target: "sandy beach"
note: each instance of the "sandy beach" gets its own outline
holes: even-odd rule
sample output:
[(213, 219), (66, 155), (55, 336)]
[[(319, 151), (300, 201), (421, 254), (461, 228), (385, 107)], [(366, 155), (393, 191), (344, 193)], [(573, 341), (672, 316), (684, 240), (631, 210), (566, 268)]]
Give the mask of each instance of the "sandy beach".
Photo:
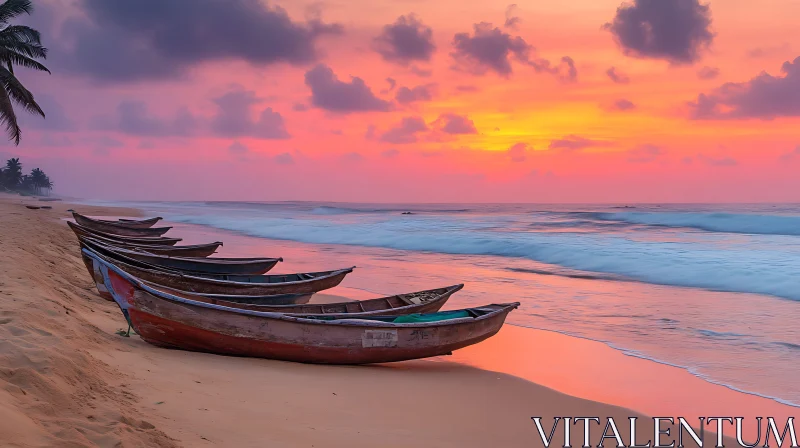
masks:
[[(604, 416), (625, 423), (630, 416), (663, 415), (694, 417), (707, 414), (788, 416), (792, 409), (763, 398), (741, 394), (703, 381), (681, 370), (626, 356), (602, 344), (552, 333), (507, 326), (494, 338), (449, 357), (384, 365), (348, 367), (308, 365), (259, 359), (247, 359), (161, 349), (148, 345), (133, 334), (129, 339), (115, 333), (126, 325), (115, 304), (100, 299), (79, 257), (77, 242), (63, 221), (71, 204), (53, 201), (51, 210), (28, 210), (22, 204), (45, 205), (34, 200), (5, 195), (0, 200), (0, 328), (0, 441), (10, 447), (131, 447), (214, 446), (225, 447), (302, 446), (306, 447), (407, 446), (501, 447), (543, 446), (530, 417), (539, 415), (549, 426), (554, 416)], [(140, 216), (138, 210), (80, 206), (80, 212), (91, 215)], [(652, 435), (652, 427), (643, 419), (641, 431)], [(581, 434), (574, 432), (573, 445), (580, 445)]]

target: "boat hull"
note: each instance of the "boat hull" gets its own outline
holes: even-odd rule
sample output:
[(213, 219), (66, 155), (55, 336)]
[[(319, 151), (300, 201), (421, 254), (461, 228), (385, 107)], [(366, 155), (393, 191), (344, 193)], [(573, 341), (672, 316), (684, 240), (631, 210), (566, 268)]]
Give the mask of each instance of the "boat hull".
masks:
[(130, 227), (125, 224), (93, 219), (74, 212), (73, 217), (77, 223), (90, 229), (112, 234), (116, 235), (136, 237), (159, 237), (171, 229), (171, 227), (162, 227), (156, 228), (152, 227), (144, 228), (134, 228)]
[(182, 240), (181, 238), (161, 237), (136, 237), (122, 236), (90, 229), (75, 223), (67, 221), (69, 226), (78, 237), (101, 237), (105, 239), (115, 241), (137, 245), (166, 245), (173, 246)]
[[(241, 296), (236, 301), (243, 303), (266, 305), (279, 305), (303, 303), (307, 302), (313, 294), (339, 285), (353, 268), (333, 271), (328, 275), (304, 281), (295, 281), (279, 283), (252, 283), (229, 281), (203, 277), (199, 275), (189, 275), (147, 268), (106, 258), (106, 262), (114, 263), (118, 268), (135, 277), (147, 282), (178, 290), (202, 294), (218, 294), (230, 296)], [(88, 250), (82, 251), (82, 258), (90, 275), (95, 281), (101, 296), (109, 300), (113, 300), (108, 291), (104, 291), (103, 279), (100, 269), (101, 263), (97, 258), (105, 258), (95, 254), (93, 258), (87, 254)], [(269, 276), (274, 278), (279, 276)]]
[(149, 228), (153, 226), (163, 218), (160, 217), (153, 218), (138, 220), (126, 219), (122, 218), (115, 222), (124, 225), (131, 228), (136, 228), (140, 229)]
[(361, 364), (394, 362), (449, 354), (453, 351), (482, 341), (496, 334), (502, 326), (506, 317), (518, 304), (490, 305), (491, 311), (477, 318), (464, 318), (441, 322), (399, 324), (353, 319), (334, 321), (317, 321), (294, 315), (239, 310), (191, 301), (175, 301), (156, 296), (134, 286), (112, 268), (102, 265), (104, 280), (134, 329), (146, 342), (163, 347), (228, 355), (254, 357), (309, 363), (334, 364)]

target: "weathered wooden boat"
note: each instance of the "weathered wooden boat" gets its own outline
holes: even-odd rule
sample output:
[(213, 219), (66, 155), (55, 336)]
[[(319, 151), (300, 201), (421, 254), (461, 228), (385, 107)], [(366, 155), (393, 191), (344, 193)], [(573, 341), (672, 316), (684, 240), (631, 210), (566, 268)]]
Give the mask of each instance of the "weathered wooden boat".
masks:
[(78, 237), (103, 237), (103, 238), (125, 243), (143, 245), (168, 245), (172, 246), (183, 240), (181, 238), (161, 237), (136, 237), (124, 236), (93, 230), (72, 222), (66, 221), (69, 226)]
[(197, 301), (162, 292), (151, 287), (111, 264), (103, 264), (100, 268), (106, 286), (131, 326), (142, 339), (153, 345), (168, 348), (311, 363), (336, 364), (360, 364), (394, 362), (449, 354), (453, 351), (485, 340), (499, 331), (508, 315), (519, 303), (499, 304), (437, 313), (396, 316), (327, 316), (277, 313), (233, 308), (216, 304)]
[[(183, 257), (159, 255), (143, 251), (132, 250), (119, 247), (105, 246), (107, 252), (112, 258), (117, 254), (152, 265), (187, 273), (227, 274), (232, 275), (255, 275), (264, 274), (275, 266), (278, 262), (282, 262), (283, 258), (233, 258), (211, 257)], [(99, 243), (93, 242), (92, 246), (97, 247)]]
[[(235, 308), (269, 312), (293, 313), (309, 315), (314, 314), (331, 316), (348, 315), (354, 316), (373, 315), (398, 315), (418, 313), (427, 313), (439, 311), (451, 295), (463, 288), (463, 284), (446, 287), (359, 301), (351, 301), (335, 303), (309, 304), (265, 305), (251, 302), (262, 298), (250, 296), (237, 296), (218, 294), (201, 294), (178, 290), (138, 279), (149, 287), (164, 293), (202, 302), (216, 304)], [(113, 263), (97, 256), (100, 265)], [(120, 269), (129, 277), (135, 277)], [(103, 282), (101, 273), (98, 280)]]
[(139, 220), (128, 219), (122, 218), (118, 219), (117, 223), (124, 224), (129, 227), (140, 228), (150, 228), (163, 218), (159, 217), (150, 218)]
[(171, 229), (171, 227), (147, 228), (132, 228), (124, 224), (90, 218), (82, 215), (76, 212), (71, 212), (76, 223), (89, 229), (111, 234), (130, 237), (159, 237)]
[(347, 274), (353, 271), (354, 267), (330, 271), (289, 274), (267, 275), (219, 275), (194, 273), (190, 274), (167, 270), (116, 254), (108, 255), (104, 249), (90, 247), (82, 242), (82, 257), (89, 274), (95, 281), (100, 295), (109, 300), (113, 300), (104, 286), (100, 272), (100, 260), (104, 260), (133, 276), (144, 281), (173, 289), (207, 295), (224, 295), (240, 303), (267, 305), (276, 305), (306, 303), (314, 293), (332, 288), (340, 284)]
[(131, 244), (119, 241), (116, 241), (97, 236), (90, 237), (78, 236), (79, 240), (89, 239), (101, 244), (132, 250), (138, 250), (160, 255), (173, 256), (196, 257), (207, 257), (213, 254), (224, 243), (218, 242), (204, 244), (176, 246), (145, 244)]

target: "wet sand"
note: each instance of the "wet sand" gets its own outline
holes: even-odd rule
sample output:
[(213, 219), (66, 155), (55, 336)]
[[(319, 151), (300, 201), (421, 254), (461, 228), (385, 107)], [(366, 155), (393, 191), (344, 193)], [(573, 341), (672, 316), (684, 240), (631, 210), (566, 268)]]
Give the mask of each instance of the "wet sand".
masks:
[[(624, 355), (602, 344), (547, 332), (507, 326), (494, 338), (448, 357), (376, 366), (318, 366), (259, 359), (238, 358), (161, 349), (146, 344), (134, 335), (128, 339), (114, 333), (126, 325), (116, 306), (98, 296), (80, 260), (76, 239), (62, 221), (70, 204), (50, 203), (52, 210), (27, 210), (21, 203), (44, 204), (3, 195), (0, 204), (0, 336), (0, 438), (4, 446), (214, 446), (226, 447), (299, 446), (331, 447), (346, 446), (542, 446), (531, 416), (541, 416), (548, 426), (554, 416), (611, 416), (623, 423), (628, 417), (659, 413), (689, 418), (698, 415), (786, 415), (790, 408), (704, 382), (680, 370)], [(83, 214), (138, 216), (135, 210), (75, 206)], [(240, 240), (225, 238), (226, 250)], [(573, 431), (574, 446), (580, 445), (579, 431)], [(652, 435), (645, 419), (640, 430)], [(349, 293), (348, 288), (338, 288), (333, 294)], [(331, 294), (317, 299), (336, 300)], [(672, 388), (686, 391), (670, 395)]]

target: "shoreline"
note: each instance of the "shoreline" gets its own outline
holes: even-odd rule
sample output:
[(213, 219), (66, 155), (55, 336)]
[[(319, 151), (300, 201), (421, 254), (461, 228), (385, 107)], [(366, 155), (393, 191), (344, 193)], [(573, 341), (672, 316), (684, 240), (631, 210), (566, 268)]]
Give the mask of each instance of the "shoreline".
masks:
[[(7, 252), (0, 292), (14, 299), (0, 308), (0, 341), (11, 341), (12, 348), (1, 359), (8, 368), (0, 378), (1, 412), (11, 424), (0, 423), (0, 434), (11, 433), (12, 446), (51, 446), (52, 440), (103, 447), (111, 440), (124, 441), (126, 446), (258, 446), (270, 443), (298, 446), (401, 446), (413, 441), (426, 446), (541, 446), (530, 416), (585, 415), (614, 416), (619, 422), (630, 416), (644, 417), (643, 402), (636, 394), (619, 396), (619, 384), (637, 379), (639, 391), (653, 387), (653, 381), (671, 380), (673, 385), (691, 384), (687, 393), (697, 400), (736, 406), (700, 415), (738, 415), (746, 412), (777, 412), (781, 409), (747, 398), (752, 396), (708, 383), (683, 370), (626, 355), (600, 342), (517, 326), (506, 326), (497, 336), (449, 357), (374, 366), (340, 367), (311, 365), (168, 350), (152, 347), (136, 337), (123, 338), (113, 333), (125, 323), (114, 305), (99, 298), (79, 258), (76, 241), (67, 227), (57, 221), (72, 203), (51, 203), (53, 210), (29, 210), (0, 195), (3, 228), (16, 232), (14, 242), (4, 238), (0, 245)], [(80, 212), (97, 215), (142, 216), (138, 210), (80, 205)], [(541, 352), (548, 344), (559, 348), (545, 364), (548, 355), (526, 356), (532, 348)], [(42, 409), (55, 396), (71, 397), (75, 403)], [(43, 387), (18, 379), (23, 370), (33, 370)], [(31, 309), (32, 301), (45, 296), (54, 309)], [(683, 406), (671, 415), (688, 417), (705, 409), (697, 406), (688, 413)], [(644, 381), (642, 369), (653, 374), (651, 382)], [(76, 356), (82, 363), (64, 362)], [(50, 310), (61, 316), (54, 323)]]

